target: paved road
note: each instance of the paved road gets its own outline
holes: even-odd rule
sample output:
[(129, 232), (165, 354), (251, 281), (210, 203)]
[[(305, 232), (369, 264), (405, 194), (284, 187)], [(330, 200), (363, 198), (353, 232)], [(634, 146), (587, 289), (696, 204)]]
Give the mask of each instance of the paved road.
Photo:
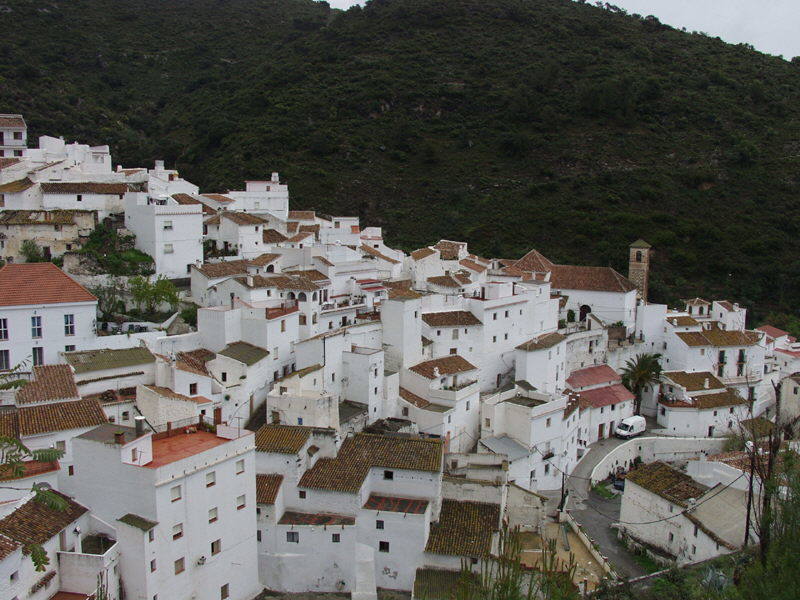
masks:
[(601, 553), (607, 557), (617, 572), (624, 578), (636, 577), (647, 573), (634, 559), (631, 553), (618, 542), (615, 530), (610, 528), (611, 523), (618, 521), (621, 501), (619, 496), (613, 499), (605, 499), (591, 490), (589, 476), (596, 465), (611, 451), (626, 440), (616, 438), (608, 438), (591, 445), (590, 450), (576, 466), (567, 481), (569, 495), (568, 508), (575, 519), (598, 545)]

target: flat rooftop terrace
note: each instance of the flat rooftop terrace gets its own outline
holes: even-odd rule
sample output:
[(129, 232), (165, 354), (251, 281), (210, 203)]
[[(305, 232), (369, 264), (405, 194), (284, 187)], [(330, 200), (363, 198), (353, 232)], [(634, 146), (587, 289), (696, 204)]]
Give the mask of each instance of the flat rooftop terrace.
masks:
[(153, 461), (143, 466), (147, 468), (157, 468), (175, 462), (229, 442), (229, 440), (205, 431), (197, 431), (193, 433), (175, 433), (168, 437), (152, 440)]

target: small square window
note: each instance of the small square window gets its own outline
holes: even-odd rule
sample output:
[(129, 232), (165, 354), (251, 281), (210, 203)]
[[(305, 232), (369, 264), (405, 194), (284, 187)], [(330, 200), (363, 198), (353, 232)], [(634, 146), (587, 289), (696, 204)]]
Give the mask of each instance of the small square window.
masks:
[(150, 572), (155, 572), (157, 567), (156, 566), (156, 560), (154, 559), (153, 558), (150, 562)]
[(185, 569), (184, 558), (182, 557), (174, 561), (174, 572), (176, 575), (182, 573)]
[(212, 542), (211, 543), (211, 552), (212, 556), (220, 553), (221, 551), (221, 539), (218, 539)]
[(244, 473), (245, 469), (245, 463), (244, 459), (241, 459), (236, 462), (236, 475)]
[(180, 523), (173, 526), (172, 535), (173, 540), (177, 540), (183, 536), (183, 527), (182, 523)]
[(154, 540), (154, 529), (150, 529), (148, 532), (148, 540), (149, 542), (153, 542)]
[(198, 384), (196, 383), (190, 383), (189, 388), (189, 395), (192, 396), (197, 395)]
[(383, 530), (384, 528), (384, 521), (382, 520), (376, 520), (376, 529)]
[(220, 589), (220, 599), (223, 600), (227, 600), (229, 597), (229, 584), (225, 583), (227, 584), (222, 585)]
[(13, 582), (17, 581), (19, 576), (18, 571), (14, 571), (10, 576), (10, 581)]
[(218, 517), (218, 511), (217, 507), (214, 507), (208, 510), (208, 521), (209, 523), (213, 523), (217, 521)]
[(295, 531), (288, 531), (287, 533), (286, 531), (286, 536), (287, 542), (294, 543), (299, 543), (299, 532)]
[(383, 474), (384, 481), (385, 480), (393, 480), (394, 478), (394, 472), (391, 470), (385, 470)]
[(298, 493), (299, 498), (301, 499), (305, 499), (307, 494), (305, 490), (299, 490)]
[(332, 536), (332, 543), (340, 543), (340, 534), (338, 533), (333, 533)]
[(241, 495), (237, 497), (236, 502), (236, 506), (237, 510), (241, 510), (245, 508), (246, 506), (246, 499), (245, 495)]
[(390, 549), (390, 545), (388, 541), (379, 541), (379, 550), (380, 552), (389, 553)]
[(216, 476), (214, 471), (213, 471), (206, 474), (206, 487), (208, 488), (214, 486), (216, 482)]
[(179, 485), (171, 488), (171, 501), (174, 502), (180, 500), (182, 497), (181, 490), (181, 486)]

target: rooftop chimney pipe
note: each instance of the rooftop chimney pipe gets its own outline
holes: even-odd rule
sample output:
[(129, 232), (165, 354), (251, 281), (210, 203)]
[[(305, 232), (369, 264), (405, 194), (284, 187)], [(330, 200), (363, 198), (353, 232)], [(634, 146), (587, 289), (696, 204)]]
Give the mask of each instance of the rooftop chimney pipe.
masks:
[(136, 438), (143, 436), (145, 432), (145, 417), (140, 415), (139, 415), (134, 418)]

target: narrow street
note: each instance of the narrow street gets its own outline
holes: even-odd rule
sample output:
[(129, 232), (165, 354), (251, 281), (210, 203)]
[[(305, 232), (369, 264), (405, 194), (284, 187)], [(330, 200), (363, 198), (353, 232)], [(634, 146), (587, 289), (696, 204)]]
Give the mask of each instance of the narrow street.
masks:
[(590, 450), (578, 464), (566, 481), (569, 492), (568, 509), (575, 520), (582, 526), (589, 537), (596, 542), (602, 554), (606, 556), (621, 577), (630, 578), (647, 574), (646, 570), (636, 562), (634, 556), (617, 540), (616, 531), (609, 526), (619, 518), (621, 500), (620, 496), (610, 499), (605, 499), (591, 489), (589, 478), (593, 469), (606, 455), (625, 441), (617, 438), (608, 438), (593, 444)]

